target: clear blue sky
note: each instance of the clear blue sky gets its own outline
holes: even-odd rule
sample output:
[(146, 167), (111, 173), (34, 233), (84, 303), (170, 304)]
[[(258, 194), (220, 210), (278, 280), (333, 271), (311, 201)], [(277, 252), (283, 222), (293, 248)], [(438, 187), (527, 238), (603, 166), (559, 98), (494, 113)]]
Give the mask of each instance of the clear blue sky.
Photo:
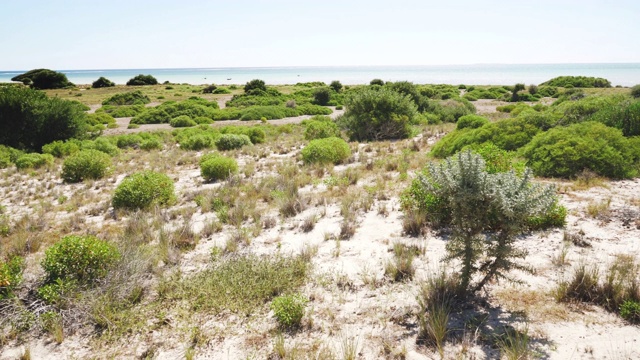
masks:
[(0, 70), (24, 70), (42, 67), (60, 70), (71, 69), (280, 66), (391, 65), (417, 65), (510, 63), (640, 62), (640, 0), (611, 1), (579, 0), (493, 1), (471, 0), (445, 1), (371, 0), (367, 1), (239, 0), (214, 1), (62, 0), (0, 0)]

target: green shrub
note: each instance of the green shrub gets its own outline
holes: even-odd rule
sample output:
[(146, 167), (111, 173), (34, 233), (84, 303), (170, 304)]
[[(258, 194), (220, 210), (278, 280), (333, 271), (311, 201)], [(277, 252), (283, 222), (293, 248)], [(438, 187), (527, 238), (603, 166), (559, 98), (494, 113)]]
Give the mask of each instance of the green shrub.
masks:
[(370, 81), (370, 85), (377, 85), (382, 86), (386, 83), (382, 80), (380, 79), (375, 78), (377, 79), (374, 79)]
[(317, 163), (324, 164), (331, 163), (336, 164), (347, 160), (351, 155), (351, 151), (348, 144), (343, 139), (335, 137), (330, 137), (328, 138), (312, 140), (301, 152), (303, 160), (306, 164)]
[(506, 151), (498, 147), (494, 144), (490, 142), (487, 142), (482, 144), (476, 144), (463, 148), (463, 150), (470, 150), (482, 157), (485, 163), (487, 173), (492, 174), (509, 171), (513, 170), (521, 174), (524, 170), (524, 163), (514, 163), (515, 153), (513, 152)]
[(539, 84), (544, 85), (560, 87), (571, 88), (575, 87), (584, 88), (606, 88), (611, 87), (611, 83), (607, 80), (603, 78), (580, 76), (560, 76)]
[(203, 156), (200, 160), (200, 164), (201, 174), (204, 179), (209, 182), (212, 181), (225, 180), (231, 175), (237, 173), (238, 169), (237, 163), (234, 159), (215, 154), (209, 154)]
[(5, 262), (0, 259), (0, 300), (8, 298), (13, 296), (13, 292), (21, 282), (24, 263), (24, 259), (20, 257), (16, 256)]
[(213, 84), (206, 86), (202, 89), (202, 93), (206, 94), (210, 94), (214, 92), (217, 88), (217, 86)]
[(55, 157), (60, 158), (73, 154), (80, 150), (80, 144), (76, 141), (73, 140), (69, 141), (55, 141), (51, 143), (47, 144), (42, 147), (42, 152), (45, 154), (49, 154)]
[(483, 126), (489, 123), (489, 120), (483, 117), (475, 115), (464, 115), (458, 119), (456, 129), (460, 130), (466, 128), (478, 128)]
[(201, 134), (199, 135), (193, 135), (185, 139), (179, 143), (181, 149), (186, 150), (199, 150), (212, 147), (215, 141), (209, 136)]
[(262, 127), (255, 126), (227, 126), (219, 129), (220, 133), (225, 134), (233, 134), (244, 135), (248, 136), (252, 144), (257, 144), (264, 143), (266, 138), (266, 134)]
[(147, 109), (144, 105), (122, 105), (118, 106), (110, 105), (105, 105), (95, 111), (98, 113), (104, 112), (115, 118), (134, 117), (143, 112)]
[(533, 231), (547, 229), (557, 227), (565, 227), (566, 222), (567, 209), (556, 201), (549, 210), (549, 211), (543, 214), (531, 217), (527, 221), (527, 225), (529, 229)]
[(334, 91), (337, 93), (338, 93), (342, 90), (343, 86), (340, 81), (336, 80), (335, 80), (331, 82), (329, 86)]
[(315, 116), (311, 118), (302, 122), (305, 128), (304, 136), (306, 140), (311, 140), (332, 137), (341, 137), (341, 132), (338, 126), (330, 117), (324, 116)]
[(179, 116), (174, 118), (170, 120), (170, 126), (175, 127), (190, 127), (195, 126), (198, 124), (188, 116), (186, 115), (181, 115)]
[(167, 205), (175, 202), (174, 186), (173, 182), (167, 175), (149, 171), (143, 171), (131, 175), (127, 177), (119, 184), (114, 193), (112, 201), (114, 208), (141, 209), (148, 208), (156, 204), (161, 205)]
[(496, 109), (497, 111), (502, 112), (509, 113), (515, 109), (516, 108), (516, 104), (507, 104), (509, 105), (498, 106)]
[(163, 144), (162, 143), (159, 139), (154, 137), (155, 138), (144, 139), (140, 144), (140, 149), (150, 151), (148, 150), (161, 149), (163, 148)]
[(49, 154), (29, 153), (20, 156), (16, 159), (15, 164), (18, 169), (37, 168), (47, 165), (52, 165), (54, 161), (54, 157)]
[(71, 87), (75, 85), (69, 82), (65, 74), (47, 69), (35, 69), (16, 76), (11, 79), (11, 81), (19, 81), (26, 85), (27, 85), (34, 89), (57, 89)]
[(536, 136), (531, 141), (522, 151), (523, 156), (528, 160), (528, 164), (538, 176), (571, 178), (585, 170), (590, 170), (599, 175), (616, 179), (633, 177), (637, 173), (635, 164), (637, 157), (627, 140), (620, 131), (595, 122), (586, 122), (564, 127), (557, 127)]
[(314, 103), (318, 105), (325, 106), (327, 105), (329, 101), (331, 96), (331, 92), (330, 88), (326, 87), (322, 87), (315, 90), (314, 89), (313, 95)]
[(557, 87), (551, 86), (539, 86), (538, 89), (537, 94), (543, 97), (558, 97), (559, 93)]
[(63, 238), (45, 251), (45, 256), (41, 264), (46, 274), (46, 283), (52, 283), (59, 279), (64, 280), (74, 280), (80, 283), (88, 284), (105, 276), (120, 257), (120, 255), (116, 247), (107, 242), (90, 235), (84, 236), (70, 235)]
[(126, 84), (128, 86), (134, 86), (153, 85), (157, 85), (158, 83), (157, 79), (151, 75), (146, 75), (140, 74), (128, 80)]
[(467, 115), (474, 114), (476, 111), (475, 107), (468, 101), (464, 99), (452, 99), (439, 102), (435, 102), (426, 110), (439, 116), (442, 122), (448, 122), (455, 123), (461, 117)]
[(171, 119), (182, 115), (186, 115), (193, 119), (199, 117), (205, 117), (213, 119), (230, 119), (230, 116), (221, 116), (227, 114), (231, 114), (228, 109), (218, 110), (218, 104), (215, 102), (211, 102), (201, 98), (192, 97), (184, 101), (179, 102), (169, 101), (162, 104), (154, 108), (149, 108), (145, 111), (132, 119), (132, 123), (144, 124), (159, 123), (169, 123)]
[(65, 140), (71, 138), (81, 138), (87, 136), (88, 125), (86, 115), (77, 102), (48, 97), (43, 92), (21, 87), (8, 86), (10, 87), (0, 87), (0, 144), (31, 151), (41, 151), (42, 146), (57, 140)]
[(8, 167), (11, 163), (15, 163), (16, 159), (22, 155), (23, 155), (23, 152), (19, 150), (8, 146), (0, 145), (0, 169)]
[(99, 179), (108, 174), (111, 166), (111, 159), (109, 155), (97, 150), (87, 149), (89, 150), (82, 150), (65, 159), (62, 170), (62, 178), (67, 182), (79, 182), (88, 179)]
[(193, 121), (197, 124), (210, 124), (214, 122), (211, 118), (205, 117), (203, 116), (199, 116), (193, 119)]
[(214, 142), (218, 150), (229, 150), (238, 149), (246, 145), (252, 145), (250, 138), (246, 135), (240, 134), (242, 135), (232, 134), (223, 134)]
[(103, 105), (112, 105), (116, 106), (129, 105), (142, 105), (150, 103), (151, 101), (148, 96), (143, 94), (140, 90), (116, 94), (107, 99), (102, 102)]
[(305, 313), (305, 307), (308, 301), (304, 296), (297, 294), (292, 295), (284, 295), (274, 298), (270, 306), (274, 313), (274, 315), (281, 327), (289, 329), (299, 327), (302, 319)]
[(411, 132), (410, 124), (416, 122), (417, 107), (408, 95), (403, 95), (395, 91), (385, 88), (377, 90), (366, 88), (352, 93), (345, 99), (346, 111), (339, 121), (339, 125), (346, 130), (351, 140), (362, 141), (376, 141), (388, 139), (396, 139), (407, 138)]
[(633, 323), (640, 323), (640, 302), (632, 300), (626, 300), (620, 307), (620, 316), (626, 320)]
[(246, 83), (244, 87), (244, 92), (246, 93), (250, 93), (258, 91), (267, 91), (266, 85), (264, 81), (259, 79), (255, 79)]
[(630, 93), (633, 98), (640, 98), (640, 84), (633, 86)]
[(92, 83), (92, 88), (96, 88), (113, 87), (115, 86), (115, 83), (104, 77), (101, 77)]

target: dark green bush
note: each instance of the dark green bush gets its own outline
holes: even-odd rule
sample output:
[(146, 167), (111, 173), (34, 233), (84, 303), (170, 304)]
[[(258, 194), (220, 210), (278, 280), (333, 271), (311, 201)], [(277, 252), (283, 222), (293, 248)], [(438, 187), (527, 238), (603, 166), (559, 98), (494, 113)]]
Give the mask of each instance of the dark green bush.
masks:
[(47, 165), (52, 165), (54, 161), (54, 157), (52, 155), (48, 154), (33, 153), (30, 153), (19, 156), (15, 161), (15, 164), (18, 169), (37, 168)]
[(181, 149), (186, 150), (199, 150), (207, 148), (211, 148), (213, 145), (215, 140), (211, 137), (203, 134), (198, 134), (187, 137), (183, 140), (179, 142)]
[(92, 88), (96, 88), (113, 87), (115, 86), (115, 83), (104, 77), (101, 77), (92, 83)]
[(120, 257), (120, 255), (116, 247), (104, 241), (90, 235), (84, 236), (70, 235), (63, 238), (45, 251), (45, 256), (41, 264), (46, 274), (46, 283), (52, 283), (59, 279), (64, 280), (75, 280), (81, 283), (88, 284), (105, 276)]
[(327, 105), (331, 97), (331, 92), (330, 88), (326, 87), (320, 87), (322, 88), (317, 88), (313, 93), (314, 103), (318, 105), (325, 106)]
[(568, 87), (587, 88), (606, 88), (611, 87), (611, 83), (607, 80), (603, 78), (580, 76), (560, 76), (539, 84), (544, 85), (561, 87), (570, 88)]
[(104, 105), (95, 112), (100, 113), (104, 112), (115, 118), (134, 117), (143, 112), (147, 109), (144, 105), (126, 105), (118, 106), (108, 105)]
[(140, 90), (129, 92), (116, 94), (107, 99), (102, 102), (103, 105), (113, 105), (117, 106), (128, 105), (142, 105), (150, 103), (151, 101), (148, 96), (143, 94)]
[(386, 83), (383, 80), (379, 79), (374, 79), (370, 81), (370, 85), (377, 85), (382, 86)]
[(256, 126), (226, 126), (219, 129), (221, 134), (233, 134), (244, 135), (248, 136), (252, 144), (257, 144), (264, 143), (266, 138), (266, 134), (264, 130), (260, 127)]
[(161, 205), (167, 205), (175, 202), (174, 186), (173, 182), (167, 175), (150, 171), (143, 171), (131, 175), (127, 177), (119, 184), (114, 193), (112, 201), (114, 208), (141, 209), (148, 208), (156, 204)]
[(111, 166), (111, 159), (109, 155), (97, 150), (88, 149), (79, 151), (65, 159), (62, 170), (62, 178), (67, 182), (79, 182), (88, 179), (99, 179), (108, 174)]
[(170, 120), (170, 126), (175, 127), (190, 127), (195, 126), (198, 124), (187, 115), (181, 115), (179, 116), (174, 118)]
[(343, 86), (340, 81), (336, 80), (335, 80), (330, 83), (329, 87), (335, 91), (337, 93), (338, 93), (342, 90)]
[(640, 84), (633, 86), (630, 93), (632, 97), (636, 98), (640, 98)]
[(26, 88), (9, 86), (11, 87), (0, 87), (0, 143), (19, 149), (34, 151), (41, 151), (42, 146), (57, 140), (65, 140), (71, 138), (81, 138), (87, 136), (88, 125), (86, 115), (77, 102), (48, 97), (42, 92)]
[(558, 127), (537, 135), (522, 151), (523, 156), (528, 160), (528, 165), (538, 176), (571, 178), (585, 170), (589, 170), (599, 175), (612, 178), (631, 178), (637, 173), (635, 164), (638, 155), (634, 154), (630, 144), (620, 131), (595, 122), (585, 122), (565, 127)]
[(34, 89), (57, 89), (71, 87), (75, 85), (69, 82), (65, 74), (47, 69), (34, 69), (20, 75), (15, 76), (10, 80), (15, 81), (19, 81), (26, 85), (27, 85)]
[(0, 259), (0, 300), (13, 297), (13, 291), (15, 290), (22, 280), (22, 276), (24, 261), (24, 259), (16, 255), (6, 262)]
[(250, 93), (258, 91), (267, 91), (266, 85), (264, 81), (259, 79), (255, 79), (246, 83), (244, 87), (244, 92), (246, 93)]
[[(175, 118), (182, 115), (186, 115), (193, 119), (199, 117), (205, 117), (213, 119), (218, 119), (223, 111), (219, 110), (217, 102), (211, 102), (201, 98), (192, 98), (179, 102), (168, 101), (154, 108), (149, 108), (144, 112), (132, 119), (130, 122), (140, 124), (163, 123), (169, 123), (171, 119)], [(231, 119), (229, 117), (224, 119)]]
[(458, 130), (466, 128), (472, 128), (472, 129), (481, 127), (489, 123), (489, 120), (481, 116), (475, 115), (465, 115), (458, 118), (456, 129)]
[(315, 116), (307, 120), (304, 120), (302, 124), (305, 126), (305, 130), (304, 135), (306, 140), (311, 140), (332, 137), (341, 137), (341, 132), (338, 126), (330, 117), (326, 116)]
[(134, 86), (153, 85), (157, 85), (158, 83), (157, 79), (151, 75), (146, 75), (140, 74), (128, 80), (126, 84), (128, 86)]
[(419, 112), (423, 112), (427, 110), (430, 106), (430, 104), (427, 97), (423, 96), (419, 91), (417, 86), (410, 82), (406, 81), (401, 81), (397, 82), (386, 82), (385, 87), (397, 92), (403, 95), (409, 96), (413, 101), (416, 105)]
[(201, 157), (200, 162), (201, 175), (207, 182), (213, 181), (224, 180), (233, 174), (237, 173), (238, 169), (238, 164), (234, 159), (215, 154), (208, 154)]
[(213, 93), (217, 88), (217, 86), (213, 84), (206, 86), (202, 89), (202, 93), (207, 94)]
[(433, 102), (429, 107), (428, 112), (433, 113), (439, 116), (442, 122), (448, 122), (455, 123), (462, 116), (474, 114), (476, 111), (475, 107), (468, 100), (462, 99), (451, 99), (443, 101), (439, 102)]
[(351, 156), (351, 151), (349, 146), (343, 139), (335, 137), (330, 137), (328, 138), (312, 140), (301, 152), (303, 160), (306, 164), (316, 163), (325, 164), (331, 163), (336, 164), (343, 162)]
[(234, 134), (221, 134), (215, 142), (215, 144), (218, 150), (229, 150), (238, 149), (246, 145), (250, 145), (252, 144), (249, 137), (246, 135), (240, 134), (242, 135)]
[(345, 100), (346, 111), (339, 121), (339, 125), (346, 130), (351, 140), (362, 141), (376, 141), (388, 139), (396, 139), (407, 138), (411, 132), (410, 125), (416, 121), (417, 107), (408, 95), (403, 95), (395, 91), (385, 88), (377, 90), (367, 88), (352, 92)]

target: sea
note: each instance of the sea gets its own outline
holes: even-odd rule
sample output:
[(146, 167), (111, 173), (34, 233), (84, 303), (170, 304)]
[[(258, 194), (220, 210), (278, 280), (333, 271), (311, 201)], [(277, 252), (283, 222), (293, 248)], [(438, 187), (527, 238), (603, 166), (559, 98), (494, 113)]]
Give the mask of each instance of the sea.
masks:
[[(613, 86), (632, 86), (640, 83), (640, 63), (581, 63), (579, 64), (499, 64), (416, 66), (343, 66), (267, 67), (174, 68), (164, 69), (136, 69), (56, 70), (65, 73), (70, 81), (76, 84), (90, 84), (101, 76), (109, 79), (117, 84), (124, 84), (131, 78), (139, 74), (152, 75), (160, 82), (222, 85), (243, 84), (253, 79), (263, 79), (268, 85), (291, 84), (306, 82), (322, 82), (329, 83), (335, 79), (346, 85), (367, 84), (373, 79), (381, 79), (385, 81), (408, 81), (419, 84), (512, 85), (516, 83), (538, 84), (555, 77), (564, 75), (601, 77), (609, 80)], [(13, 77), (27, 70), (13, 70), (0, 72), (0, 82), (10, 82)]]

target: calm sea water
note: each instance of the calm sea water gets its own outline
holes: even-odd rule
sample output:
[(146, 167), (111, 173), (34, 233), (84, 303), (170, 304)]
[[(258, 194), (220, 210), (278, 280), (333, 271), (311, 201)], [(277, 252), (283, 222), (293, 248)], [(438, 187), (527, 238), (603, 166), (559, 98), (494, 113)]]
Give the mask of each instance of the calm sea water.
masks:
[[(57, 70), (65, 73), (70, 81), (77, 84), (90, 84), (102, 75), (118, 84), (125, 84), (127, 80), (138, 74), (151, 74), (161, 82), (168, 81), (174, 83), (205, 84), (243, 84), (253, 79), (262, 79), (268, 84), (293, 84), (301, 82), (321, 81), (327, 83), (337, 79), (344, 84), (364, 84), (377, 77), (386, 81), (409, 81), (419, 84), (511, 85), (517, 83), (538, 84), (557, 76), (565, 75), (602, 77), (608, 79), (613, 85), (632, 86), (640, 83), (640, 63), (628, 63), (626, 64), (579, 64), (475, 65), (427, 66), (368, 66), (320, 67), (266, 67), (244, 68), (194, 68), (172, 69), (128, 69), (106, 70)], [(11, 78), (25, 71), (0, 71), (0, 82), (9, 82)]]

